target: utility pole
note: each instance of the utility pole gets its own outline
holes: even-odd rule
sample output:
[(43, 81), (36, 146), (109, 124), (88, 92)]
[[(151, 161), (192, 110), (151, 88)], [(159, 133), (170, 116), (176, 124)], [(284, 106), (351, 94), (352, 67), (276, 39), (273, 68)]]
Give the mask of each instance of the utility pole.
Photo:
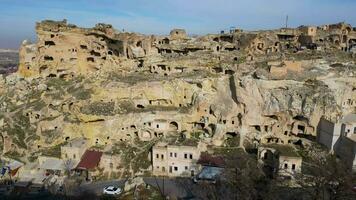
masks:
[(286, 19), (286, 28), (288, 28), (288, 18), (289, 18), (287, 14)]

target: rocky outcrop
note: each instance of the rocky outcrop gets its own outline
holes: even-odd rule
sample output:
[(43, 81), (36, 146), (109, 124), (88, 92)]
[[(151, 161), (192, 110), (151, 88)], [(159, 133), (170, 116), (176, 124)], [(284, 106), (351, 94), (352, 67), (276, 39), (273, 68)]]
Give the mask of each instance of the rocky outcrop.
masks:
[[(240, 147), (244, 146), (244, 140), (255, 143), (290, 143), (298, 139), (299, 135), (316, 135), (316, 127), (321, 117), (336, 120), (345, 114), (356, 110), (356, 101), (355, 58), (349, 53), (340, 51), (334, 43), (317, 41), (320, 46), (333, 46), (316, 51), (301, 48), (296, 38), (301, 31), (278, 30), (274, 31), (248, 32), (240, 31), (192, 38), (187, 36), (184, 30), (176, 29), (168, 36), (152, 36), (116, 31), (111, 25), (101, 24), (89, 29), (76, 27), (65, 22), (44, 21), (36, 25), (38, 40), (35, 44), (23, 43), (20, 52), (20, 64), (18, 73), (0, 80), (0, 122), (2, 155), (18, 156), (24, 159), (38, 155), (73, 138), (82, 137), (88, 138), (91, 145), (110, 151), (117, 143), (122, 142), (133, 145), (138, 141), (149, 142), (171, 138), (194, 138), (208, 145), (222, 146), (231, 137), (240, 137)], [(325, 30), (318, 30), (314, 37), (322, 37), (318, 33)]]

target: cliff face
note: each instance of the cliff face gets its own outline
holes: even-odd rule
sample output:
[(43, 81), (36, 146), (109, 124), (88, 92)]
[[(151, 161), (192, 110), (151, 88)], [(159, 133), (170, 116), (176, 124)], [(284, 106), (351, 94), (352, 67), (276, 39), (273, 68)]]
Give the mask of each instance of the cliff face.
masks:
[(49, 21), (44, 21), (36, 24), (36, 29), (38, 40), (36, 44), (30, 44), (24, 43), (21, 48), (20, 53), (20, 61), (19, 72), (23, 77), (37, 76), (56, 76), (65, 77), (77, 74), (85, 74), (96, 71), (103, 68), (112, 68), (121, 64), (120, 59), (122, 57), (130, 58), (143, 56), (150, 53), (151, 43), (151, 38), (136, 34), (120, 33), (114, 30), (110, 25), (102, 24), (98, 24), (92, 29), (79, 28), (73, 25), (69, 25), (66, 21), (57, 22)]
[[(179, 29), (172, 31), (170, 36), (148, 36), (132, 33), (118, 32), (109, 25), (100, 24), (90, 29), (79, 28), (64, 21), (60, 22), (45, 21), (37, 24), (38, 41), (34, 44), (23, 43), (20, 52), (20, 65), (17, 74), (0, 79), (0, 109), (1, 147), (3, 155), (17, 156), (27, 160), (30, 156), (38, 156), (60, 144), (76, 137), (87, 137), (94, 146), (102, 146), (107, 152), (119, 142), (124, 141), (130, 144), (136, 141), (152, 141), (159, 138), (182, 137), (196, 137), (208, 144), (223, 145), (228, 138), (240, 135), (243, 139), (260, 144), (270, 142), (270, 138), (278, 138), (275, 142), (286, 144), (297, 140), (300, 135), (316, 135), (316, 127), (322, 117), (335, 121), (344, 114), (356, 111), (356, 98), (355, 57), (350, 53), (341, 51), (339, 46), (326, 40), (318, 45), (323, 48), (319, 50), (302, 50), (299, 40), (287, 41), (281, 36), (280, 31), (266, 31), (258, 33), (234, 32), (230, 34), (211, 35), (194, 38), (189, 38), (184, 31)], [(300, 29), (294, 34), (302, 34)], [(315, 39), (322, 37), (316, 34)]]

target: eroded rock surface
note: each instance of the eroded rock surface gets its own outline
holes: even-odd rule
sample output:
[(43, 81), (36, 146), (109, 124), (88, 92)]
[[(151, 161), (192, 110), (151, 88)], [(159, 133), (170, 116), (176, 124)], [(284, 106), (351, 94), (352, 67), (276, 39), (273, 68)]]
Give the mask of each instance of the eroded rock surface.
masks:
[(44, 21), (37, 24), (36, 29), (39, 40), (34, 44), (24, 42), (20, 50), (20, 65), (17, 73), (0, 79), (0, 122), (1, 136), (0, 144), (2, 155), (18, 157), (26, 161), (50, 151), (69, 140), (78, 137), (88, 138), (93, 145), (108, 151), (117, 143), (124, 142), (133, 146), (137, 140), (147, 142), (174, 137), (197, 138), (207, 144), (221, 146), (230, 138), (240, 136), (242, 140), (251, 143), (274, 143), (285, 144), (295, 142), (298, 135), (316, 135), (316, 128), (321, 118), (326, 118), (334, 122), (345, 114), (356, 111), (356, 77), (355, 54), (356, 32), (348, 25), (343, 23), (319, 27), (306, 27), (254, 32), (235, 30), (230, 33), (191, 37), (182, 29), (173, 29), (169, 36), (151, 36), (117, 31), (111, 25), (101, 24), (89, 29), (76, 27), (65, 22)]

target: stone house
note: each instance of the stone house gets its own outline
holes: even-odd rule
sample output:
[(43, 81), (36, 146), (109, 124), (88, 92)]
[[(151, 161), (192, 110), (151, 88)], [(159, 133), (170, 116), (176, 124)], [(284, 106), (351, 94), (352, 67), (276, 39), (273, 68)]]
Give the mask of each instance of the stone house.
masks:
[(303, 67), (303, 63), (300, 61), (290, 61), (286, 60), (282, 62), (268, 62), (270, 74), (273, 76), (279, 77), (283, 77), (287, 75), (289, 73), (287, 72), (296, 73), (300, 73), (304, 71)]
[(339, 141), (338, 141), (336, 145), (337, 147), (335, 150), (336, 155), (340, 158), (345, 162), (346, 166), (352, 168), (353, 171), (356, 172), (356, 135), (354, 132), (353, 134), (347, 137), (341, 137)]
[(100, 173), (98, 169), (99, 169), (100, 164), (103, 153), (98, 151), (90, 150), (86, 150), (77, 166), (76, 165), (75, 170), (77, 173), (78, 174), (86, 177), (86, 179), (95, 179)]
[(292, 146), (287, 145), (271, 144), (263, 145), (258, 147), (258, 159), (259, 163), (263, 165), (263, 168), (267, 175), (272, 177), (277, 176), (289, 177), (293, 178), (295, 174), (301, 173), (302, 163), (302, 158), (295, 150)]
[(197, 163), (201, 153), (197, 146), (193, 146), (188, 145), (184, 146), (178, 145), (170, 145), (166, 143), (157, 143), (152, 149), (152, 155), (153, 175), (158, 176), (169, 176), (173, 177), (182, 176), (193, 176), (197, 173), (199, 169), (199, 165)]
[(100, 168), (104, 170), (104, 172), (118, 172), (120, 168), (120, 164), (122, 164), (120, 158), (121, 157), (110, 155), (112, 154), (103, 154), (100, 160), (99, 167)]
[(302, 161), (302, 156), (301, 158), (298, 154), (294, 154), (288, 155), (282, 152), (279, 157), (279, 169), (278, 174), (284, 176), (290, 176), (296, 173), (301, 173)]
[(335, 151), (337, 141), (342, 137), (347, 137), (356, 134), (356, 114), (349, 114), (345, 116), (340, 120), (338, 122), (334, 122), (327, 119), (321, 118), (317, 128), (318, 136), (318, 142), (326, 146), (331, 152)]
[(170, 39), (175, 40), (180, 40), (184, 39), (183, 40), (188, 38), (187, 35), (186, 31), (183, 29), (173, 29), (172, 31), (171, 29), (170, 35)]
[(327, 147), (330, 151), (330, 152), (334, 153), (338, 156), (345, 161), (346, 165), (347, 165), (354, 170), (356, 170), (356, 114), (347, 114), (340, 120), (336, 122), (322, 118), (319, 123), (317, 128), (318, 136), (317, 138), (319, 143)]
[(61, 146), (61, 159), (66, 160), (72, 160), (77, 164), (80, 160), (85, 151), (89, 146), (89, 142), (87, 139), (83, 138), (77, 138), (70, 141), (65, 145)]
[(47, 175), (52, 175), (52, 174), (60, 176), (63, 175), (66, 170), (70, 170), (75, 167), (73, 166), (66, 166), (65, 162), (59, 158), (51, 157), (40, 156), (38, 159), (39, 165), (39, 169), (44, 170), (46, 176)]
[(317, 32), (317, 27), (311, 26), (300, 26), (299, 29), (300, 30), (302, 35), (309, 36), (316, 36)]

